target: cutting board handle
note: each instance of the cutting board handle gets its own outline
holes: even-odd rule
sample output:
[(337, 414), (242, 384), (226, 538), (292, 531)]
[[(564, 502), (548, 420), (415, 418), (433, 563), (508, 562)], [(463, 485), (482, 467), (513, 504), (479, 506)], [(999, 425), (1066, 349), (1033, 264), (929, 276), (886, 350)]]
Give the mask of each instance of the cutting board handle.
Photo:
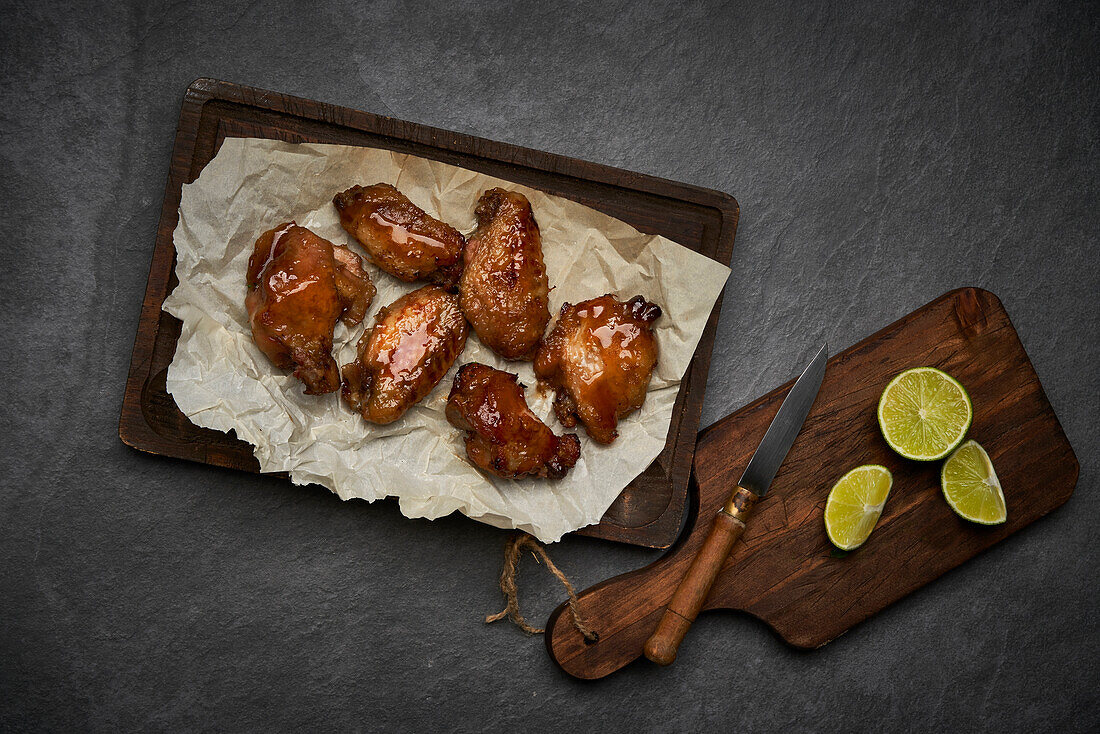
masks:
[(641, 656), (645, 642), (652, 634), (679, 581), (686, 571), (694, 555), (693, 548), (681, 545), (649, 566), (614, 577), (579, 593), (576, 606), (587, 627), (596, 633), (596, 641), (586, 640), (572, 623), (567, 604), (560, 605), (546, 622), (545, 641), (550, 655), (566, 672), (578, 678), (589, 679), (601, 678), (627, 665)]
[[(699, 531), (684, 537), (665, 555), (648, 566), (611, 578), (579, 593), (576, 607), (586, 626), (597, 634), (596, 641), (586, 640), (572, 623), (567, 604), (560, 605), (546, 622), (545, 641), (550, 655), (566, 672), (578, 678), (597, 679), (616, 671), (642, 656), (646, 641), (651, 637), (678, 587), (703, 545), (705, 534)], [(713, 495), (713, 501), (702, 505), (698, 511), (711, 518), (722, 509), (723, 496)]]

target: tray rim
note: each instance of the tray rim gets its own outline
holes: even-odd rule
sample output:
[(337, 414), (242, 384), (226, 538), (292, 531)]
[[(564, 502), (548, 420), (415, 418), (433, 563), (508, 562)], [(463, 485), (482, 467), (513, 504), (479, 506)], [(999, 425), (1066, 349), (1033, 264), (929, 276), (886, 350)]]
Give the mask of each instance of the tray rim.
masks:
[[(723, 264), (730, 262), (741, 208), (734, 197), (723, 192), (601, 164), (298, 97), (203, 77), (190, 84), (183, 96), (139, 320), (126, 381), (118, 432), (124, 444), (146, 453), (237, 469), (214, 456), (182, 456), (172, 448), (178, 445), (150, 427), (142, 411), (142, 396), (152, 364), (155, 339), (143, 341), (143, 333), (158, 334), (161, 306), (170, 289), (167, 280), (160, 285), (153, 276), (162, 270), (173, 271), (174, 249), (170, 232), (176, 227), (182, 185), (198, 176), (193, 167), (204, 106), (211, 101), (220, 101), (346, 128), (393, 140), (427, 146), (458, 155), (482, 159), (516, 169), (526, 169), (670, 199), (717, 211), (719, 224), (713, 254), (701, 253)], [(720, 294), (706, 325), (698, 348), (683, 379), (685, 401), (696, 392), (700, 395), (694, 406), (685, 404), (679, 420), (694, 420), (696, 438), (675, 443), (673, 463), (683, 463), (691, 477), (702, 404), (713, 346), (713, 336), (723, 299)], [(669, 548), (681, 531), (688, 507), (690, 488), (686, 486), (672, 523), (668, 509), (650, 523), (631, 527), (602, 522), (571, 532), (651, 548)]]

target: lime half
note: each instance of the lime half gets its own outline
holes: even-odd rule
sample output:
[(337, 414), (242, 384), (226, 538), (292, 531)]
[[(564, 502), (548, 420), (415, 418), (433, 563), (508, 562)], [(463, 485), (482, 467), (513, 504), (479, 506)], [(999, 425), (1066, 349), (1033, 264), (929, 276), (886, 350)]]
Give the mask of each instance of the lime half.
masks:
[(946, 373), (932, 367), (921, 367), (908, 370), (896, 376), (885, 388), (878, 404), (878, 422), (883, 436), (890, 447), (905, 458), (922, 461), (941, 460), (962, 442), (970, 426), (972, 418), (972, 406), (967, 392), (959, 382)]
[(990, 525), (1004, 523), (1007, 517), (1006, 503), (997, 475), (986, 451), (973, 439), (962, 444), (944, 464), (941, 473), (941, 485), (945, 499), (956, 513), (968, 521)]
[(866, 541), (878, 521), (892, 485), (892, 476), (889, 470), (879, 465), (863, 465), (848, 472), (831, 489), (824, 512), (824, 521), (829, 540), (841, 550), (854, 550)]

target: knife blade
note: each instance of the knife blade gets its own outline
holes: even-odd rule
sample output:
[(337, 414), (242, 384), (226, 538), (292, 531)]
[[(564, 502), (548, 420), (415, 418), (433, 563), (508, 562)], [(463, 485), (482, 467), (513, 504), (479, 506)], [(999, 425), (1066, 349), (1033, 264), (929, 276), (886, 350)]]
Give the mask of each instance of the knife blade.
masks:
[(799, 432), (818, 393), (824, 374), (827, 361), (827, 343), (819, 351), (789, 391), (737, 484), (760, 497), (765, 495), (773, 479)]
[(827, 364), (827, 343), (819, 351), (789, 391), (725, 505), (716, 515), (706, 538), (674, 593), (654, 631), (645, 644), (644, 652), (648, 659), (666, 666), (675, 660), (679, 646), (701, 608), (724, 562), (743, 530), (757, 500), (766, 494), (775, 475), (794, 442), (818, 394)]

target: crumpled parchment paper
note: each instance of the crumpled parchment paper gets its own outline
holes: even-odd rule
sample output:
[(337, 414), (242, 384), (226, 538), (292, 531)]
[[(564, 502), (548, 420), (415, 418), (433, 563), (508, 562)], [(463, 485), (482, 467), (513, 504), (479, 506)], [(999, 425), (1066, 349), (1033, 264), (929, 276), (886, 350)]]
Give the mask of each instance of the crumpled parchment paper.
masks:
[[(555, 542), (565, 533), (597, 522), (622, 489), (654, 460), (665, 444), (677, 391), (710, 312), (730, 272), (728, 268), (662, 237), (643, 235), (628, 224), (577, 203), (455, 166), (379, 149), (320, 144), (290, 144), (272, 140), (229, 138), (194, 183), (184, 186), (174, 241), (179, 285), (164, 303), (164, 309), (184, 322), (166, 384), (180, 409), (197, 425), (227, 431), (252, 444), (263, 472), (287, 471), (296, 484), (320, 483), (345, 499), (396, 496), (405, 516), (434, 519), (456, 511), (496, 527), (524, 529), (544, 542)], [(613, 292), (623, 299), (639, 294), (660, 305), (665, 313), (657, 323), (660, 358), (643, 407), (620, 422), (618, 439), (609, 447), (592, 442), (578, 425), (582, 458), (564, 479), (510, 481), (484, 475), (467, 462), (461, 433), (445, 420), (444, 409), (454, 373), (461, 364), (475, 360), (519, 374), (532, 409), (559, 433), (563, 430), (552, 413), (552, 393), (538, 391), (530, 363), (505, 362), (479, 343), (473, 331), (455, 366), (433, 392), (398, 421), (385, 427), (368, 424), (336, 395), (306, 396), (295, 377), (274, 367), (253, 342), (244, 305), (246, 264), (259, 233), (291, 219), (333, 242), (364, 253), (340, 225), (331, 197), (354, 184), (392, 183), (426, 211), (467, 233), (474, 228), (474, 205), (483, 191), (496, 185), (522, 192), (530, 201), (541, 230), (550, 286), (550, 312), (555, 318), (562, 304)], [(373, 325), (376, 310), (420, 285), (404, 283), (366, 264), (379, 292), (365, 321), (353, 329), (337, 324), (334, 355), (341, 366), (352, 361), (359, 336)]]

